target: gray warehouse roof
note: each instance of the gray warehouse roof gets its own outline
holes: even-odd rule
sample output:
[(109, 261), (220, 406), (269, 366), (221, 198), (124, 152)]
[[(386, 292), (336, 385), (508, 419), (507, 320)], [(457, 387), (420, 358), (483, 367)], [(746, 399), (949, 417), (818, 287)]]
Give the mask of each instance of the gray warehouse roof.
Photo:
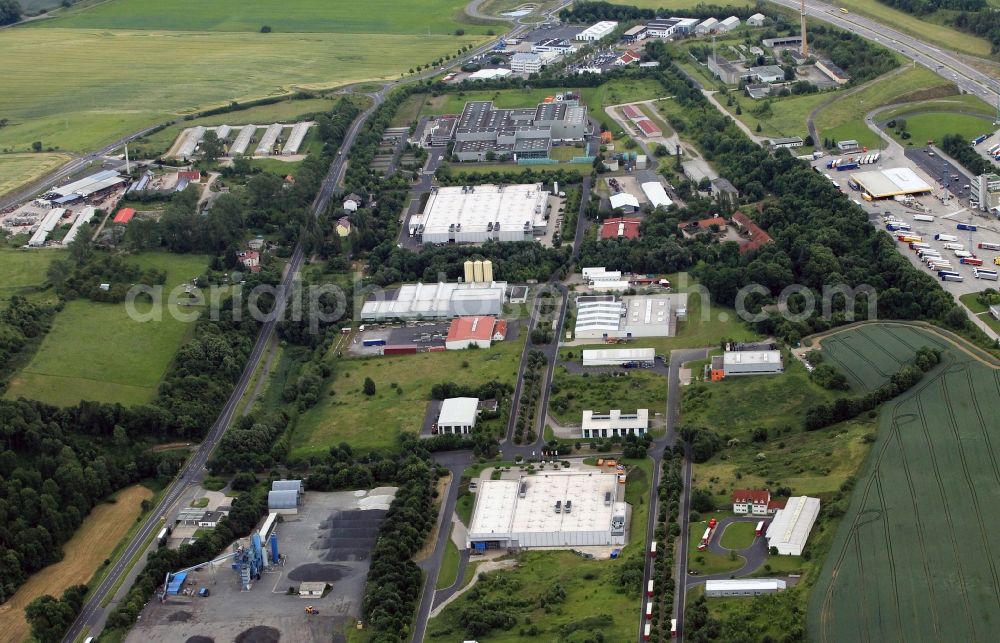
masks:
[(301, 493), (303, 489), (303, 484), (302, 480), (276, 480), (272, 482), (271, 489), (273, 491), (293, 490), (299, 493)]
[(294, 490), (271, 490), (268, 495), (268, 509), (289, 509), (298, 507), (298, 492)]

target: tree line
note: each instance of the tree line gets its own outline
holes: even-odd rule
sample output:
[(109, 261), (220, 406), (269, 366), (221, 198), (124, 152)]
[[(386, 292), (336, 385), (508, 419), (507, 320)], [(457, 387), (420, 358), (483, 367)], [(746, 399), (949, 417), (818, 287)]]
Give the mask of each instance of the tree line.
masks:
[(908, 13), (919, 16), (925, 16), (940, 10), (976, 12), (988, 7), (986, 0), (877, 0), (881, 3)]
[(941, 351), (924, 346), (918, 349), (913, 363), (904, 365), (890, 377), (889, 381), (863, 397), (842, 397), (828, 403), (821, 403), (810, 408), (805, 412), (804, 425), (806, 430), (812, 431), (854, 418), (863, 413), (874, 410), (879, 405), (902, 394), (920, 382), (924, 374), (940, 363), (942, 356)]
[(975, 175), (993, 172), (994, 168), (993, 164), (982, 157), (961, 134), (946, 134), (939, 143), (942, 150), (949, 156), (957, 161)]

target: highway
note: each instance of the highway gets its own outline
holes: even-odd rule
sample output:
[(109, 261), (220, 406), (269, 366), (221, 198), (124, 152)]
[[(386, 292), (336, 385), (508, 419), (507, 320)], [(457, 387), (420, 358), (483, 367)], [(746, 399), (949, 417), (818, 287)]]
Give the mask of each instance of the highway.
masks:
[[(909, 58), (955, 84), (966, 92), (980, 97), (987, 102), (995, 105), (1000, 97), (1000, 81), (979, 71), (964, 62), (956, 55), (859, 14), (842, 12), (833, 4), (811, 0), (805, 4), (807, 16), (818, 19), (854, 33), (866, 39), (874, 41)], [(797, 11), (801, 9), (799, 0), (769, 0), (776, 4)]]

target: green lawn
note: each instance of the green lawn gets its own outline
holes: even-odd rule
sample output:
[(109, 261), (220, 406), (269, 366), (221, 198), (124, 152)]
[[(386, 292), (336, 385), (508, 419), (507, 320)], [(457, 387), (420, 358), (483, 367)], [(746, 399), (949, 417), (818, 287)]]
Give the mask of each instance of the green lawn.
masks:
[(47, 279), (48, 266), (55, 260), (67, 256), (64, 250), (52, 249), (31, 250), (10, 248), (0, 248), (0, 275), (4, 276), (0, 284), (0, 302), (6, 302), (13, 295), (44, 285)]
[(619, 409), (625, 412), (632, 412), (640, 408), (648, 409), (652, 418), (655, 413), (662, 413), (666, 403), (667, 391), (666, 382), (662, 376), (640, 369), (627, 370), (625, 376), (615, 377), (608, 373), (591, 373), (577, 374), (568, 372), (565, 367), (559, 366), (554, 375), (549, 403), (549, 412), (562, 425), (580, 425), (583, 410), (606, 412), (611, 409)]
[(928, 93), (947, 93), (949, 85), (953, 91), (955, 86), (923, 67), (908, 68), (901, 72), (890, 72), (880, 80), (849, 96), (849, 100), (836, 100), (818, 112), (815, 122), (820, 138), (829, 137), (837, 140), (854, 139), (869, 147), (877, 147), (880, 139), (866, 127), (863, 121), (865, 114), (879, 107), (899, 102), (905, 102), (912, 97)]
[[(790, 96), (771, 100), (773, 116), (764, 121), (753, 114), (753, 110), (763, 102), (756, 101), (735, 90), (731, 92), (734, 102), (733, 106), (726, 107), (726, 96), (716, 95), (717, 100), (734, 116), (754, 130), (759, 122), (762, 128), (760, 135), (767, 137), (801, 136), (803, 139), (808, 134), (807, 123), (808, 115), (819, 105), (833, 97), (833, 93), (827, 92), (798, 96)], [(736, 115), (736, 105), (741, 107), (742, 114)]]
[(723, 548), (741, 550), (751, 546), (756, 537), (755, 533), (756, 523), (752, 522), (735, 522), (729, 524), (723, 532), (720, 543)]
[[(292, 456), (305, 456), (326, 452), (330, 446), (346, 441), (359, 450), (392, 446), (402, 431), (416, 432), (422, 424), (433, 384), (450, 381), (461, 384), (476, 385), (495, 379), (513, 384), (522, 351), (524, 334), (521, 341), (497, 343), (489, 350), (445, 351), (412, 355), (336, 360), (333, 364), (334, 376), (326, 386), (318, 404), (301, 416), (292, 439)], [(370, 397), (361, 392), (365, 377), (371, 377), (376, 385), (376, 394)]]
[(988, 311), (988, 309), (976, 300), (977, 293), (969, 293), (959, 297), (960, 301), (973, 313), (975, 314), (995, 331), (1000, 333), (1000, 320), (995, 319)]
[[(164, 0), (153, 3), (142, 0), (113, 0), (90, 8), (69, 12), (63, 17), (39, 23), (43, 27), (98, 29), (118, 29), (229, 32), (258, 32), (263, 25), (269, 25), (274, 33), (261, 35), (265, 37), (286, 32), (372, 34), (390, 33), (423, 35), (429, 32), (433, 35), (452, 34), (459, 25), (454, 20), (457, 11), (465, 5), (464, 0), (418, 0), (402, 3), (385, 0), (371, 0), (365, 4), (363, 10), (351, 3), (320, 0), (289, 0), (279, 3), (262, 0), (216, 0), (207, 4), (199, 0)], [(485, 34), (489, 27), (473, 25), (460, 25), (468, 33)]]
[(727, 555), (716, 554), (708, 550), (698, 551), (702, 536), (707, 528), (708, 518), (700, 521), (689, 523), (688, 571), (697, 571), (700, 575), (723, 573), (737, 570), (745, 564), (745, 559), (737, 554), (735, 561)]
[(907, 117), (913, 113), (937, 111), (971, 114), (978, 114), (992, 118), (996, 113), (996, 107), (988, 104), (976, 96), (969, 94), (951, 96), (944, 98), (919, 101), (908, 103), (880, 112), (878, 116), (879, 120), (888, 120), (895, 117), (902, 116)]
[(5, 194), (42, 176), (65, 163), (71, 158), (67, 155), (58, 153), (22, 153), (20, 154), (0, 154), (0, 195)]
[[(446, 543), (445, 550), (436, 584), (436, 589), (444, 589), (452, 586), (456, 582), (460, 560), (459, 550), (450, 537)], [(451, 530), (451, 525), (449, 521), (449, 527)]]
[(889, 25), (894, 29), (948, 49), (986, 58), (990, 57), (991, 46), (989, 41), (951, 28), (947, 26), (919, 18), (915, 16), (880, 3), (867, 0), (838, 0), (837, 6), (842, 6), (855, 13), (860, 13), (873, 18), (885, 25)]
[(894, 131), (890, 130), (895, 139), (902, 144), (924, 145), (927, 140), (940, 141), (947, 134), (960, 134), (969, 141), (984, 133), (992, 133), (994, 129), (993, 123), (993, 117), (947, 112), (927, 112), (902, 116), (907, 124), (907, 131), (912, 135), (908, 142), (895, 135)]
[[(192, 330), (191, 324), (175, 320), (165, 310), (162, 321), (136, 322), (129, 317), (124, 304), (106, 304), (79, 299), (71, 301), (56, 315), (53, 326), (30, 363), (12, 378), (5, 397), (12, 399), (22, 396), (58, 405), (71, 405), (84, 400), (133, 405), (150, 401), (177, 349)], [(165, 253), (144, 253), (133, 260), (142, 267), (159, 267), (168, 274), (165, 291), (202, 273), (208, 262), (207, 257), (199, 255), (173, 255)]]

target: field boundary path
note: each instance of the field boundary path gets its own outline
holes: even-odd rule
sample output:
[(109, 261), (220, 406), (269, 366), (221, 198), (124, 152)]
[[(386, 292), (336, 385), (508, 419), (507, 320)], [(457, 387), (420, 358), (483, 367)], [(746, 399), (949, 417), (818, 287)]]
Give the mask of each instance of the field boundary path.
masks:
[(702, 93), (709, 102), (718, 109), (720, 113), (729, 118), (737, 125), (742, 132), (750, 138), (753, 142), (762, 147), (767, 147), (766, 142), (770, 139), (761, 136), (752, 131), (749, 126), (727, 110), (715, 97), (716, 92), (711, 90), (701, 89)]

